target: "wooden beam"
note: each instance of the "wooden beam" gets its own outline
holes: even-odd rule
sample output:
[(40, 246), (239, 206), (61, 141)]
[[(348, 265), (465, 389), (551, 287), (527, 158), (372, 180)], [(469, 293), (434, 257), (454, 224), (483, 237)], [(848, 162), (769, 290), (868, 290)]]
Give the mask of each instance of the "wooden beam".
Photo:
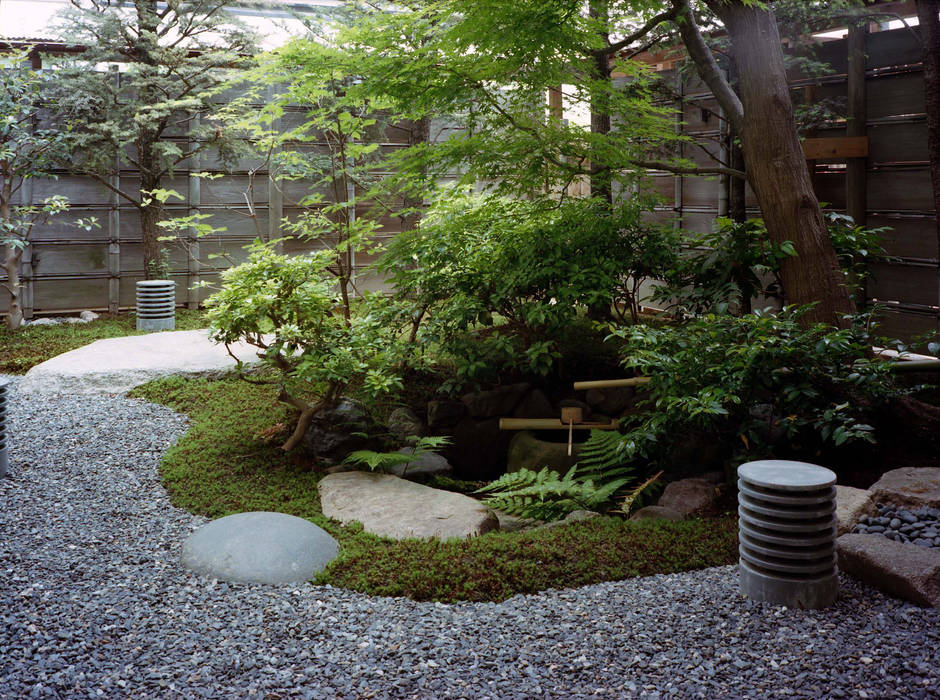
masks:
[(557, 418), (500, 418), (499, 425), (499, 430), (594, 430), (611, 430), (618, 428), (619, 422), (615, 420), (605, 423), (595, 423), (587, 422), (568, 424)]
[(860, 136), (856, 137), (844, 137), (810, 138), (804, 140), (803, 147), (806, 160), (847, 160), (851, 158), (867, 158), (869, 149), (869, 140), (867, 136)]

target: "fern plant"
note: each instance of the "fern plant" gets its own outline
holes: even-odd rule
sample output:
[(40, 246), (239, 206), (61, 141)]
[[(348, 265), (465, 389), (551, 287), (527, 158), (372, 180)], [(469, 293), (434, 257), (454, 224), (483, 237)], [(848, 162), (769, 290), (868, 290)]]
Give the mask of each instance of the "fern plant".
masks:
[(538, 472), (524, 468), (508, 474), (480, 489), (476, 493), (490, 494), (483, 501), (490, 507), (517, 516), (542, 520), (558, 520), (574, 510), (595, 510), (609, 501), (617, 491), (631, 479), (625, 467), (605, 474), (606, 481), (596, 483), (592, 478), (581, 473), (577, 463), (563, 476), (545, 466)]
[(399, 465), (407, 465), (418, 460), (425, 454), (434, 452), (450, 443), (450, 438), (443, 436), (433, 436), (427, 437), (409, 436), (408, 440), (414, 442), (414, 446), (410, 452), (378, 452), (367, 450), (360, 450), (352, 452), (344, 459), (344, 463), (367, 466), (371, 471), (387, 472)]

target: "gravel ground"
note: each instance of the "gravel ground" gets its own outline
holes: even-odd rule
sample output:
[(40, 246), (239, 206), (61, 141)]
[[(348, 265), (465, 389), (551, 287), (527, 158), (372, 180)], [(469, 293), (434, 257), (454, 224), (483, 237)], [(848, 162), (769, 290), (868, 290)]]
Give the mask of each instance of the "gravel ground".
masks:
[(186, 420), (165, 408), (114, 397), (74, 397), (20, 405), (12, 400), (11, 476), (0, 487), (0, 697), (257, 697), (261, 698), (456, 697), (873, 697), (936, 698), (940, 692), (940, 612), (893, 600), (845, 576), (839, 604), (825, 611), (798, 611), (746, 602), (738, 593), (735, 566), (517, 597), (499, 604), (424, 604), (402, 599), (374, 598), (328, 587), (227, 584), (195, 576), (179, 567), (180, 542), (204, 520), (171, 507), (155, 473), (160, 455), (186, 428)]

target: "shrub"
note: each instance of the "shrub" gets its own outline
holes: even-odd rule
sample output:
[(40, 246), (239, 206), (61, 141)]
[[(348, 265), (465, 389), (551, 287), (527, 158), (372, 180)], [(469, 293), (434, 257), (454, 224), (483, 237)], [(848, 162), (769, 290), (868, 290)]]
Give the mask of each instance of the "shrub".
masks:
[(642, 222), (643, 207), (636, 201), (612, 208), (602, 200), (519, 200), (474, 194), (465, 189), (441, 193), (424, 218), (419, 229), (399, 236), (379, 266), (391, 276), (398, 298), (411, 302), (418, 343), (435, 345), (456, 359), (458, 379), (465, 382), (479, 381), (490, 372), (509, 369), (541, 374), (549, 372), (560, 355), (556, 335), (586, 311), (607, 317), (613, 305), (637, 315), (639, 284), (648, 277), (659, 277), (673, 263), (676, 247), (670, 230)]
[(292, 257), (276, 254), (271, 245), (256, 242), (249, 247), (249, 261), (222, 272), (222, 288), (206, 301), (212, 338), (227, 345), (242, 340), (258, 348), (262, 364), (274, 372), (264, 377), (245, 375), (242, 363), (237, 364), (240, 374), (246, 381), (275, 384), (279, 391), (279, 399), (301, 411), (294, 432), (283, 446), (286, 451), (298, 444), (315, 414), (334, 405), (349, 388), (368, 396), (375, 396), (402, 385), (394, 369), (399, 356), (399, 335), (380, 313), (383, 299), (377, 296), (364, 298), (350, 318), (345, 318), (345, 306), (327, 270), (332, 261), (332, 251), (321, 251)]
[(856, 441), (875, 441), (875, 433), (867, 418), (880, 403), (897, 391), (885, 362), (869, 360), (871, 340), (862, 317), (850, 329), (836, 330), (823, 324), (805, 328), (798, 323), (806, 308), (786, 308), (779, 313), (757, 312), (739, 317), (710, 314), (675, 326), (656, 328), (641, 326), (613, 329), (610, 336), (623, 342), (624, 367), (650, 377), (643, 403), (649, 411), (635, 416), (623, 426), (623, 434), (595, 433), (587, 443), (606, 455), (609, 466), (643, 457), (655, 463), (666, 455), (672, 437), (687, 431), (701, 431), (724, 436), (738, 453), (747, 458), (775, 455), (779, 450), (808, 453), (825, 445), (837, 446)]

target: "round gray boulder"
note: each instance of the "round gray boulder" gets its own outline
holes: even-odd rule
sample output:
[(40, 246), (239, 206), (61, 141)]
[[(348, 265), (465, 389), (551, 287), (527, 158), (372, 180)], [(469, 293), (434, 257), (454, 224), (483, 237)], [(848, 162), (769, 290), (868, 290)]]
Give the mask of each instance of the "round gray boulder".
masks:
[(182, 564), (194, 572), (227, 581), (276, 584), (308, 581), (338, 554), (338, 542), (321, 528), (302, 518), (275, 512), (246, 512), (220, 518), (198, 529), (183, 543)]

